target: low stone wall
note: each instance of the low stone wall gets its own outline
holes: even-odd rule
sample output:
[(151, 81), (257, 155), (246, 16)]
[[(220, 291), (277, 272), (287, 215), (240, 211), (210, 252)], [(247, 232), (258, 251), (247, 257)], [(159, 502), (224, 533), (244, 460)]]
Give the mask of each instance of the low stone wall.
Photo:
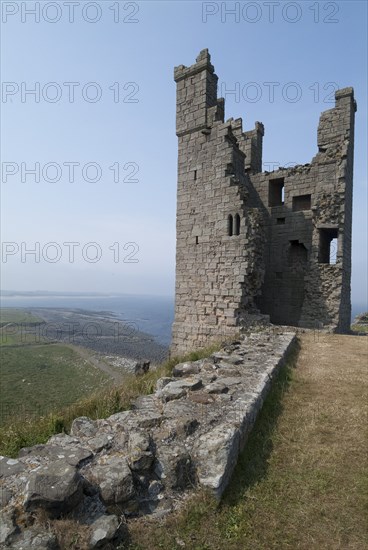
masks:
[(219, 499), (229, 481), (237, 460), (278, 369), (283, 363), (295, 340), (295, 334), (291, 332), (270, 333), (263, 331), (245, 336), (206, 359), (176, 365), (172, 378), (160, 378), (155, 394), (138, 398), (130, 411), (118, 413), (106, 419), (94, 421), (85, 417), (78, 418), (73, 423), (70, 435), (60, 434), (52, 437), (46, 444), (20, 450), (18, 459), (0, 458), (1, 507), (0, 548), (57, 549), (62, 547), (53, 531), (60, 518), (72, 518), (82, 525), (87, 540), (86, 548), (113, 548), (124, 535), (121, 525), (122, 516), (149, 514), (154, 517), (160, 517), (174, 509), (194, 487), (208, 487)]

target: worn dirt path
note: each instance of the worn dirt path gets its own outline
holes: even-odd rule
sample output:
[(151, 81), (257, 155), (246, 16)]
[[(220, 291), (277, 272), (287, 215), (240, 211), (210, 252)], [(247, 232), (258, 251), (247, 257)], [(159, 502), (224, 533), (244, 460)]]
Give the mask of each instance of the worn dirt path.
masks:
[(122, 372), (121, 374), (107, 364), (101, 359), (99, 359), (93, 355), (87, 350), (81, 347), (70, 344), (66, 345), (75, 351), (78, 355), (109, 376), (119, 385), (123, 380), (125, 375)]

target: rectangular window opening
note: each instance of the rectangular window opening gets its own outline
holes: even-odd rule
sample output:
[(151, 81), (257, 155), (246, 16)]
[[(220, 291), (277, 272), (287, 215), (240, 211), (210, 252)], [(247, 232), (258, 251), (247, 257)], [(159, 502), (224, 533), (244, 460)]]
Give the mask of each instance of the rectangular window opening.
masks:
[(197, 179), (197, 170), (194, 170), (194, 181), (198, 180)]
[(337, 238), (333, 238), (330, 243), (329, 263), (332, 264), (336, 264), (337, 258), (338, 240)]
[(319, 229), (319, 251), (318, 259), (319, 263), (330, 264), (336, 264), (338, 248), (338, 230), (335, 228), (326, 228), (322, 229)]
[(285, 224), (285, 217), (280, 217), (276, 219), (276, 223), (279, 225), (281, 224)]
[(279, 179), (269, 180), (269, 207), (282, 206), (284, 203), (284, 178), (277, 178)]
[(292, 200), (292, 208), (294, 212), (301, 211), (310, 210), (311, 208), (311, 195), (309, 194), (307, 195), (294, 196)]
[(197, 235), (195, 238), (195, 244), (198, 245), (199, 243), (199, 238)]

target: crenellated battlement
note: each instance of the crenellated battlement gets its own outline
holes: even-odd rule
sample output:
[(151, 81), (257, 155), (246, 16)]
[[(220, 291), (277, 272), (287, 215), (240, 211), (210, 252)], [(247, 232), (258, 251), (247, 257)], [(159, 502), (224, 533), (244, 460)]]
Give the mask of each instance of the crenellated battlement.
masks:
[(176, 284), (176, 304), (172, 351), (177, 354), (207, 344), (210, 340), (229, 335), (255, 316), (266, 315), (275, 323), (308, 327), (323, 326), (345, 332), (350, 326), (351, 235), (354, 115), (356, 109), (353, 88), (337, 90), (335, 107), (321, 114), (318, 130), (318, 151), (311, 164), (262, 173), (263, 124), (256, 121), (253, 129), (244, 130), (242, 118), (225, 120), (225, 100), (217, 97), (217, 78), (208, 50), (202, 50), (193, 65), (175, 67), (174, 76), (177, 86), (177, 133), (179, 140), (178, 171)]

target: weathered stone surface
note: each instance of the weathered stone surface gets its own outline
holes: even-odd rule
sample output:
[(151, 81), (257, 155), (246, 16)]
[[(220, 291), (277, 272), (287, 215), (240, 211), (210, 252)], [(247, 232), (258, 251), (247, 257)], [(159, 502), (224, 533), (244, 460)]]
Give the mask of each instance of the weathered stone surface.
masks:
[(117, 413), (113, 415), (112, 415), (107, 419), (109, 422), (114, 424), (114, 426), (119, 427), (124, 427), (126, 424), (127, 420), (130, 416), (131, 415), (131, 411), (122, 411), (124, 412)]
[(185, 396), (187, 392), (185, 387), (184, 387), (180, 385), (170, 385), (173, 383), (168, 383), (164, 388), (164, 389), (159, 392), (158, 395), (162, 400), (163, 402), (167, 402), (172, 400), (179, 399)]
[(124, 429), (123, 430), (120, 426), (116, 428), (116, 432), (114, 436), (113, 442), (113, 446), (114, 450), (119, 451), (123, 451), (121, 450), (126, 449), (128, 442), (128, 431)]
[(223, 380), (218, 380), (214, 382), (213, 382), (205, 387), (205, 389), (208, 393), (213, 394), (227, 393), (229, 390), (229, 388)]
[(2, 456), (0, 456), (0, 477), (5, 477), (20, 473), (21, 472), (25, 469), (23, 464), (19, 462), (19, 460), (6, 457)]
[(235, 385), (241, 384), (243, 380), (241, 377), (223, 377), (225, 378), (221, 378), (221, 382), (229, 388)]
[(150, 439), (146, 432), (142, 431), (131, 431), (129, 434), (129, 453), (128, 462), (131, 470), (136, 471), (140, 471), (149, 470), (152, 464), (154, 459), (154, 455), (150, 450)]
[(0, 508), (2, 508), (6, 506), (11, 499), (13, 495), (13, 492), (6, 487), (0, 487)]
[(10, 549), (15, 550), (61, 550), (56, 537), (53, 533), (45, 531), (40, 531), (32, 527), (22, 532), (17, 538), (15, 538), (11, 543)]
[(111, 447), (113, 438), (111, 435), (102, 434), (98, 435), (98, 433), (96, 436), (87, 440), (89, 448), (95, 453), (97, 453), (104, 449)]
[(238, 429), (234, 426), (224, 424), (216, 427), (200, 437), (194, 448), (194, 455), (196, 460), (197, 472), (200, 484), (213, 490), (217, 497), (221, 495), (228, 481), (236, 462), (240, 449), (240, 437)]
[(63, 460), (56, 460), (45, 466), (42, 466), (30, 474), (26, 489), (24, 505), (25, 509), (29, 511), (36, 510), (39, 508), (46, 510), (51, 515), (56, 517), (71, 510), (78, 504), (82, 497), (82, 488), (81, 479), (75, 468)]
[(111, 455), (113, 456), (103, 455), (96, 462), (89, 465), (81, 471), (89, 482), (96, 485), (100, 492), (102, 500), (107, 506), (123, 503), (132, 499), (135, 493), (132, 474), (126, 458), (120, 455)]
[(175, 366), (173, 370), (173, 374), (175, 377), (179, 377), (198, 374), (200, 372), (200, 368), (198, 364), (187, 362), (185, 363), (181, 363)]
[(0, 543), (1, 545), (10, 543), (16, 534), (19, 530), (14, 520), (15, 515), (13, 510), (2, 510), (0, 513)]
[(63, 447), (74, 446), (80, 444), (80, 439), (64, 433), (54, 435), (48, 440), (47, 444), (59, 446)]
[(21, 449), (18, 456), (22, 458), (30, 456), (42, 457), (46, 457), (52, 460), (63, 460), (72, 466), (76, 466), (91, 457), (93, 453), (88, 449), (71, 445), (65, 446), (51, 445), (38, 445), (31, 447)]
[(160, 425), (164, 419), (164, 418), (161, 413), (156, 413), (148, 412), (150, 413), (137, 414), (135, 418), (138, 427), (142, 428), (146, 428), (146, 429), (155, 427)]
[(238, 377), (242, 375), (242, 371), (238, 368), (235, 367), (228, 363), (221, 362), (216, 372), (217, 372), (217, 377), (224, 377), (222, 376), (231, 377)]
[(179, 399), (185, 396), (188, 391), (194, 391), (200, 389), (203, 385), (201, 379), (193, 376), (180, 379), (169, 383), (165, 385), (163, 389), (158, 392), (158, 396), (165, 402), (175, 399)]
[(200, 404), (204, 405), (207, 404), (213, 404), (215, 401), (214, 397), (207, 392), (205, 391), (200, 391), (193, 394), (192, 393), (189, 397), (190, 401)]
[(79, 417), (74, 420), (72, 424), (70, 432), (72, 436), (83, 437), (92, 437), (96, 434), (98, 427), (96, 422), (87, 417)]
[(100, 517), (92, 523), (91, 528), (90, 548), (93, 549), (103, 548), (105, 544), (112, 540), (115, 537), (119, 527), (119, 523), (118, 518), (114, 515), (105, 515)]
[(212, 355), (213, 360), (216, 365), (220, 364), (225, 365), (223, 364), (228, 365), (230, 366), (242, 364), (244, 361), (244, 357), (234, 354), (217, 352)]
[(168, 384), (173, 381), (174, 381), (174, 378), (170, 377), (163, 377), (158, 380), (156, 384), (156, 390), (160, 391), (161, 390)]
[(156, 499), (161, 492), (164, 488), (164, 485), (160, 482), (156, 480), (154, 480), (150, 482), (148, 489), (148, 494), (149, 498), (154, 499)]
[(155, 465), (155, 472), (161, 480), (165, 487), (172, 489), (179, 489), (183, 490), (187, 488), (194, 487), (195, 483), (195, 471), (191, 456), (186, 448), (182, 445), (164, 445), (160, 446), (156, 455), (157, 461)]

